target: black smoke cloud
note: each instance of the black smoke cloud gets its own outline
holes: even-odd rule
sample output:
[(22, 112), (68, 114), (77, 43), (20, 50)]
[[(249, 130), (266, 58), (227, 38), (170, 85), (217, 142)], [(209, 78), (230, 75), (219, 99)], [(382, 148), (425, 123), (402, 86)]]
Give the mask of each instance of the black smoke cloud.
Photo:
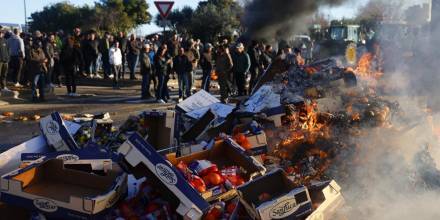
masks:
[(250, 0), (245, 6), (245, 13), (242, 21), (246, 30), (245, 36), (252, 38), (263, 38), (274, 39), (287, 36), (296, 30), (300, 30), (305, 27), (304, 22), (307, 17), (314, 14), (321, 6), (337, 6), (347, 1), (348, 0), (269, 0)]

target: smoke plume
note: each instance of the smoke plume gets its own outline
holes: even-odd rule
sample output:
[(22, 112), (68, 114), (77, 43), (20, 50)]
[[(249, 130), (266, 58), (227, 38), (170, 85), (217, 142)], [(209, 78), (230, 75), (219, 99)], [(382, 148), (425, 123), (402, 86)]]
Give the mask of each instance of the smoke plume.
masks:
[(245, 5), (245, 12), (243, 20), (244, 27), (246, 28), (246, 36), (250, 38), (256, 38), (260, 39), (264, 38), (269, 39), (274, 39), (292, 34), (293, 31), (302, 31), (305, 27), (304, 22), (308, 16), (313, 15), (321, 6), (338, 6), (347, 0), (269, 0), (271, 1), (263, 0), (252, 0)]

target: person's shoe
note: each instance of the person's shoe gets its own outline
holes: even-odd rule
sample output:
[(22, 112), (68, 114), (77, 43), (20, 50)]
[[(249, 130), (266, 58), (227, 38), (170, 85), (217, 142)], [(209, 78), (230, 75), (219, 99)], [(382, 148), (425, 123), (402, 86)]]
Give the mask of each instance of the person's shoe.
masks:
[(80, 95), (76, 93), (71, 93), (71, 96), (74, 97), (79, 97)]
[(161, 99), (157, 100), (157, 102), (162, 104), (166, 104), (166, 101), (162, 100), (164, 99)]
[(96, 74), (95, 77), (97, 79), (103, 79), (103, 77), (98, 74)]
[(109, 78), (113, 79), (114, 77), (114, 75), (112, 74), (108, 76), (110, 77)]
[(11, 90), (5, 87), (6, 88), (1, 89), (2, 92), (11, 92)]
[(15, 85), (14, 83), (14, 87), (19, 88), (23, 87), (20, 83), (16, 83)]
[(179, 98), (178, 101), (179, 103), (183, 101), (184, 99), (183, 98)]

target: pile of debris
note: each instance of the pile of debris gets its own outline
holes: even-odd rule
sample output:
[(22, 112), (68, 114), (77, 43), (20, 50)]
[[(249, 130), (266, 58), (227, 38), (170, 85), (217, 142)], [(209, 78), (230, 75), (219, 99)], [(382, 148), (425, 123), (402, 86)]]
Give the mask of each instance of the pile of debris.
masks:
[(350, 137), (363, 135), (364, 127), (392, 127), (391, 119), (399, 116), (400, 110), (398, 105), (376, 96), (372, 90), (358, 82), (355, 72), (338, 66), (334, 60), (330, 59), (314, 63), (303, 68), (285, 66), (283, 62), (275, 62), (258, 83), (252, 95), (234, 105), (222, 104), (217, 98), (202, 90), (177, 105), (175, 110), (157, 111), (146, 111), (130, 117), (119, 129), (114, 128), (108, 114), (80, 119), (66, 118), (56, 112), (40, 120), (40, 126), (43, 136), (29, 142), (41, 145), (32, 149), (27, 143), (3, 153), (9, 157), (9, 169), (13, 163), (11, 154), (20, 154), (20, 169), (10, 169), (1, 179), (1, 201), (10, 205), (21, 206), (42, 216), (67, 219), (207, 219), (337, 219), (337, 210), (344, 205), (341, 187), (333, 180), (344, 172), (335, 173), (332, 164), (351, 163), (355, 161), (344, 160), (346, 154), (355, 154), (357, 145)]

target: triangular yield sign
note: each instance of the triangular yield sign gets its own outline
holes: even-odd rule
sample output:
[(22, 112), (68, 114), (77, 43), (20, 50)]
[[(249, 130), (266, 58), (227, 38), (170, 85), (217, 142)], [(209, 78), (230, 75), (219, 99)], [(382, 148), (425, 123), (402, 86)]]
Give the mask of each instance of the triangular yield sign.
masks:
[(174, 1), (156, 1), (154, 2), (160, 14), (164, 19), (169, 15), (174, 4)]

